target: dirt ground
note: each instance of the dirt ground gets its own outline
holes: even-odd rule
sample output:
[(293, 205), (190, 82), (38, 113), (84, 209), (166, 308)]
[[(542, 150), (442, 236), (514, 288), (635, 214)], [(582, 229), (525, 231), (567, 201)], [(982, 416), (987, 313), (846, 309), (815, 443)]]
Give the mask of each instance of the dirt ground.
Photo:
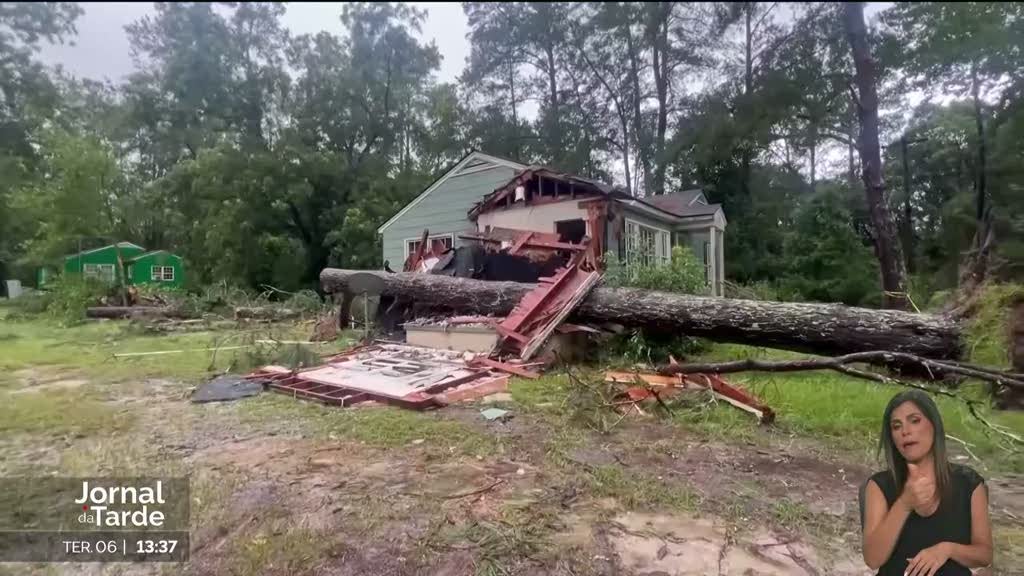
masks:
[[(185, 565), (0, 565), (0, 574), (390, 575), (556, 574), (653, 576), (721, 574), (870, 575), (860, 558), (857, 488), (871, 472), (868, 463), (850, 455), (841, 456), (809, 439), (768, 434), (756, 443), (721, 442), (654, 419), (627, 419), (610, 434), (598, 434), (504, 398), (412, 415), (388, 407), (330, 409), (271, 394), (229, 403), (191, 405), (186, 383), (156, 379), (108, 385), (67, 372), (33, 368), (16, 374), (20, 382), (6, 394), (86, 393), (134, 419), (118, 433), (100, 434), (8, 436), (0, 440), (2, 475), (35, 473), (170, 474), (190, 475), (193, 503), (190, 561)], [(1002, 575), (1024, 573), (1019, 541), (1024, 540), (1024, 482), (1018, 477), (989, 479)], [(480, 417), (480, 407), (506, 407), (515, 415), (508, 422), (489, 422)]]

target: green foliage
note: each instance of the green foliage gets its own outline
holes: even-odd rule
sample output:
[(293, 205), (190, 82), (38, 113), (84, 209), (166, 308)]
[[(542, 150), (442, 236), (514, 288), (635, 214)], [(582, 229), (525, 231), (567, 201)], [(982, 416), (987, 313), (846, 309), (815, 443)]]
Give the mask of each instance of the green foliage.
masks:
[(852, 305), (878, 304), (879, 300), (877, 263), (872, 256), (870, 248), (864, 246), (850, 225), (851, 215), (843, 206), (837, 193), (828, 191), (811, 200), (797, 215), (794, 229), (785, 239), (785, 253), (790, 255), (786, 273), (780, 283), (783, 293), (788, 293), (790, 299), (798, 299), (828, 302), (841, 302)]
[(1010, 340), (1009, 315), (1013, 304), (1024, 297), (1024, 285), (1014, 284), (992, 284), (983, 287), (983, 291), (978, 299), (975, 310), (968, 323), (965, 338), (967, 356), (970, 361), (982, 365), (1009, 368), (1010, 360), (1009, 354)]
[(87, 307), (98, 305), (103, 297), (107, 295), (111, 289), (109, 285), (94, 279), (85, 279), (76, 276), (56, 278), (48, 287), (46, 291), (29, 294), (15, 301), (16, 310), (25, 316), (44, 315), (48, 318), (64, 326), (68, 326), (81, 323), (86, 320), (85, 313)]
[[(194, 288), (222, 282), (255, 290), (266, 284), (288, 292), (314, 288), (322, 267), (375, 268), (381, 266), (378, 226), (471, 148), (618, 184), (637, 197), (701, 186), (728, 216), (725, 269), (730, 279), (771, 297), (875, 304), (877, 276), (863, 257), (872, 237), (857, 167), (855, 106), (847, 91), (851, 59), (838, 4), (810, 3), (779, 10), (766, 3), (596, 3), (502, 4), (465, 2), (471, 56), (459, 81), (443, 85), (434, 79), (441, 61), (437, 46), (420, 38), (425, 12), (404, 3), (350, 3), (339, 7), (344, 34), (290, 35), (283, 4), (164, 3), (126, 28), (138, 69), (119, 85), (74, 79), (44, 68), (33, 56), (39, 42), (67, 40), (82, 9), (71, 3), (3, 4), (0, 19), (0, 278), (30, 278), (35, 265), (69, 251), (80, 238), (114, 237), (183, 255)], [(911, 144), (909, 195), (904, 194), (899, 145), (884, 146), (887, 192), (909, 248), (915, 301), (956, 286), (958, 264), (973, 235), (980, 120), (986, 133), (988, 194), (996, 231), (996, 273), (1006, 280), (1024, 276), (1024, 117), (1019, 3), (926, 3), (887, 6), (877, 38), (881, 108), (898, 110), (909, 85), (965, 100), (919, 106), (906, 130)], [(690, 258), (674, 259), (669, 270), (613, 265), (610, 283), (701, 294), (703, 272)], [(820, 194), (839, 187), (848, 227), (813, 221)], [(836, 267), (836, 249), (842, 241), (853, 247), (851, 267)], [(707, 69), (721, 71), (715, 83), (701, 82)], [(882, 115), (883, 134), (900, 123)], [(197, 309), (210, 310), (217, 305), (193, 300)]]
[(690, 294), (706, 294), (708, 290), (704, 266), (697, 260), (690, 248), (676, 245), (672, 248), (671, 262), (667, 264), (645, 263), (645, 261), (653, 262), (653, 258), (639, 257), (631, 262), (622, 262), (615, 253), (609, 252), (604, 256), (605, 272), (603, 279), (608, 286), (619, 287), (631, 287)]
[(649, 366), (659, 365), (667, 362), (670, 356), (679, 359), (699, 352), (706, 348), (707, 343), (703, 340), (680, 335), (674, 335), (648, 332), (641, 330), (631, 330), (613, 336), (602, 348), (602, 358), (616, 364), (622, 360), (632, 365), (637, 364)]

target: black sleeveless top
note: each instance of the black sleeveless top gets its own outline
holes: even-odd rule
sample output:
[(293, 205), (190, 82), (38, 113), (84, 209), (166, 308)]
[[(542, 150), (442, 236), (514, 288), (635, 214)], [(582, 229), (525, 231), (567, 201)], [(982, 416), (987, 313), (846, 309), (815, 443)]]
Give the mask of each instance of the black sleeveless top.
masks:
[[(903, 576), (908, 565), (908, 560), (924, 549), (944, 541), (967, 545), (971, 544), (971, 500), (974, 490), (985, 481), (977, 472), (970, 467), (958, 464), (950, 464), (951, 496), (949, 502), (943, 502), (935, 513), (928, 517), (922, 517), (912, 510), (904, 525), (890, 558), (879, 569), (876, 576)], [(875, 474), (870, 478), (879, 486), (890, 508), (899, 496), (892, 473), (887, 470)], [(972, 571), (950, 558), (937, 572), (935, 576), (970, 576)]]

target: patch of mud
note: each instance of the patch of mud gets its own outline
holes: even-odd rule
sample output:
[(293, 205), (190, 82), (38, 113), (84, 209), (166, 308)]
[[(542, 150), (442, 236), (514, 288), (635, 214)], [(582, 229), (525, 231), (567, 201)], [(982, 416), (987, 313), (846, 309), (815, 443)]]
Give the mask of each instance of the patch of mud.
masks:
[(190, 466), (232, 478), (234, 485), (227, 509), (221, 514), (216, 527), (210, 527), (195, 539), (194, 564), (214, 573), (230, 560), (230, 542), (244, 537), (248, 525), (254, 524), (253, 510), (276, 510), (290, 529), (305, 529), (338, 543), (318, 574), (401, 574), (444, 573), (463, 574), (465, 551), (455, 550), (457, 558), (439, 557), (423, 560), (438, 565), (426, 571), (416, 550), (438, 522), (454, 525), (498, 516), (501, 505), (512, 501), (531, 502), (537, 470), (527, 464), (506, 460), (484, 461), (473, 458), (439, 459), (421, 450), (382, 450), (355, 443), (263, 437), (218, 443), (194, 452), (188, 459)]
[(752, 506), (785, 500), (803, 504), (812, 513), (825, 514), (856, 524), (859, 483), (871, 475), (869, 469), (853, 464), (842, 464), (804, 454), (788, 448), (767, 448), (711, 442), (662, 441), (643, 450), (621, 455), (627, 465), (648, 470), (656, 470), (658, 474), (683, 479), (700, 493), (703, 501), (711, 503), (735, 501), (737, 497), (745, 499)]
[(749, 535), (738, 535), (729, 531), (726, 524), (717, 520), (690, 516), (640, 513), (627, 513), (616, 516), (607, 525), (607, 539), (621, 567), (628, 575), (692, 576), (714, 574), (741, 574), (749, 576), (787, 575), (800, 576), (827, 574), (842, 576), (865, 575), (872, 573), (865, 568), (853, 566), (852, 562), (828, 563), (818, 556), (812, 547), (796, 539), (780, 536), (764, 529)]

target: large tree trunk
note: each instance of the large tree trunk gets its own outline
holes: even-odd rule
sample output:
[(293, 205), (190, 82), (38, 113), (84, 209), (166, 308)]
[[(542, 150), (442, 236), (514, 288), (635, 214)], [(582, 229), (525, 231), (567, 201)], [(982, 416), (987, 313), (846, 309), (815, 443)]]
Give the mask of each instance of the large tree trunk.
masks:
[(909, 165), (909, 144), (905, 133), (900, 139), (903, 182), (903, 245), (906, 261), (906, 270), (913, 275), (915, 268), (914, 241), (914, 229), (912, 207), (911, 176)]
[(908, 305), (905, 266), (896, 226), (887, 202), (882, 174), (879, 139), (878, 100), (876, 85), (875, 63), (868, 44), (862, 2), (844, 3), (844, 22), (856, 69), (855, 80), (858, 94), (856, 102), (860, 124), (858, 143), (862, 166), (862, 173), (873, 231), (876, 255), (879, 261), (882, 280), (883, 301), (886, 308), (906, 309)]
[[(637, 289), (599, 287), (592, 291), (570, 318), (580, 322), (613, 323), (659, 332), (704, 337), (718, 341), (733, 342), (824, 354), (836, 354), (876, 350), (905, 352), (933, 358), (957, 358), (961, 349), (959, 325), (946, 317), (887, 310), (861, 309), (832, 304), (784, 303), (702, 297)], [(509, 282), (494, 282), (427, 274), (370, 272), (383, 279), (383, 294), (460, 314), (507, 314), (534, 285)], [(351, 275), (367, 272), (327, 268), (321, 274), (321, 285), (326, 292), (343, 292)]]
[(651, 154), (650, 140), (647, 136), (648, 132), (643, 120), (641, 108), (641, 102), (644, 98), (639, 76), (639, 57), (630, 26), (631, 21), (627, 21), (624, 27), (624, 34), (626, 41), (629, 60), (629, 78), (632, 89), (631, 102), (634, 119), (634, 135), (636, 139), (636, 147), (643, 178), (643, 194), (638, 194), (640, 186), (634, 187), (634, 195), (643, 196), (651, 193), (652, 182), (651, 165), (652, 161)]
[(665, 146), (667, 127), (669, 78), (668, 29), (668, 24), (673, 2), (660, 2), (656, 6), (650, 33), (652, 46), (652, 67), (658, 104), (656, 126), (656, 139), (653, 153), (654, 159), (654, 168), (652, 188), (646, 193), (659, 195), (665, 193), (665, 177), (667, 166), (667, 160), (665, 156)]

